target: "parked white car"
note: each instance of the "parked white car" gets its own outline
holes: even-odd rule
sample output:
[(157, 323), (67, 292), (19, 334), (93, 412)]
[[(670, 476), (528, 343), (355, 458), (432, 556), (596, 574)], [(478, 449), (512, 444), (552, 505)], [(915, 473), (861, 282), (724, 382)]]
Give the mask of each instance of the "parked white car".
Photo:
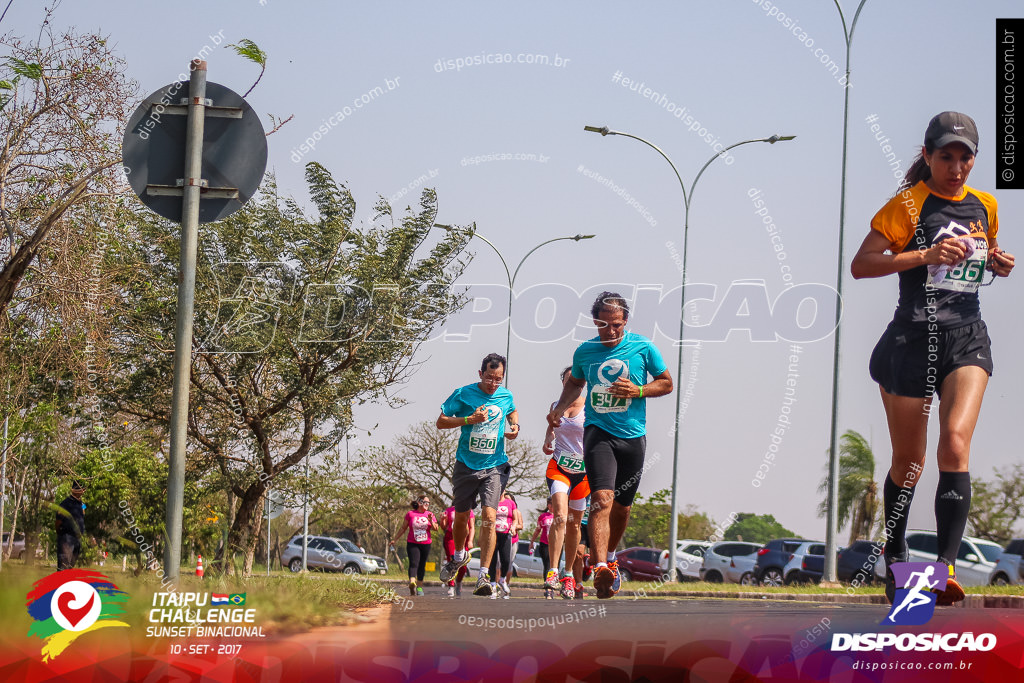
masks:
[[(678, 580), (699, 580), (701, 567), (703, 566), (704, 556), (708, 548), (713, 544), (709, 541), (687, 539), (677, 541), (676, 564)], [(662, 551), (659, 564), (664, 575), (668, 576), (669, 561), (668, 550)]]
[[(470, 561), (468, 567), (470, 577), (475, 577), (480, 567), (480, 548), (477, 546), (470, 549)], [(513, 578), (524, 575), (518, 564), (518, 553), (512, 563), (512, 572)], [(491, 577), (493, 581), (496, 577)], [(540, 576), (539, 572), (536, 576)], [(538, 557), (538, 562), (541, 562)]]
[[(991, 541), (964, 535), (955, 563), (955, 571), (958, 582), (964, 586), (982, 586), (987, 585), (998, 560), (1003, 551), (1002, 547)], [(907, 532), (906, 538), (909, 549), (909, 562), (935, 562), (937, 555), (937, 547), (936, 532), (925, 530), (912, 530)], [(876, 572), (879, 577), (884, 579), (885, 569), (885, 562), (877, 562)]]
[(744, 585), (752, 585), (752, 573), (761, 544), (739, 541), (721, 541), (713, 544), (706, 551), (700, 573), (700, 578), (705, 581), (716, 583), (721, 582), (744, 583), (744, 577), (748, 578)]
[(998, 559), (989, 577), (989, 585), (1004, 585), (1024, 583), (1024, 563), (1022, 559), (1024, 555), (1024, 539), (1012, 539)]

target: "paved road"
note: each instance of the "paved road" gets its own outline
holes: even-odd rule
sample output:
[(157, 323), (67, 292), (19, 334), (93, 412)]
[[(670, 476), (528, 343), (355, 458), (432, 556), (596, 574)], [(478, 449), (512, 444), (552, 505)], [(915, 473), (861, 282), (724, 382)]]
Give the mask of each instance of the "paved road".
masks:
[[(437, 588), (427, 588), (429, 594), (392, 607), (388, 616), (359, 634), (326, 629), (302, 638), (309, 648), (338, 648), (339, 679), (375, 681), (578, 680), (623, 681), (641, 680), (734, 681), (858, 681), (1018, 680), (1024, 622), (1020, 609), (940, 608), (926, 625), (917, 627), (880, 627), (888, 611), (887, 606), (783, 601), (763, 599), (632, 599), (627, 595), (601, 601), (591, 598), (581, 601), (544, 600), (538, 590), (518, 589), (508, 601), (469, 596), (450, 600)], [(993, 633), (1011, 648), (1012, 656), (986, 652), (896, 652), (892, 646), (880, 652), (832, 652), (830, 646), (834, 633), (920, 632), (959, 633)], [(949, 667), (931, 677), (920, 671), (865, 671), (858, 667), (910, 665)]]

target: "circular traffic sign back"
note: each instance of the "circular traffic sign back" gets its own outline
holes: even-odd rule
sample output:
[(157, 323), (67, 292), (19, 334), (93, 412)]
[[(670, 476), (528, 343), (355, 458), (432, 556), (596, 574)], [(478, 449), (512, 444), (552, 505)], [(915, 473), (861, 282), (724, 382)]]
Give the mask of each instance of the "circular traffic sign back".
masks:
[[(268, 152), (265, 132), (257, 114), (242, 97), (224, 86), (209, 81), (206, 85), (206, 97), (211, 106), (206, 107), (202, 160), (202, 179), (207, 184), (201, 191), (199, 223), (206, 223), (222, 219), (240, 209), (256, 192), (265, 172)], [(182, 196), (174, 191), (184, 178), (187, 109), (181, 105), (189, 97), (189, 82), (177, 82), (164, 87), (147, 97), (130, 118), (123, 138), (123, 163), (131, 188), (149, 208), (161, 216), (180, 223), (182, 219)], [(237, 190), (237, 196), (230, 196), (232, 188)]]

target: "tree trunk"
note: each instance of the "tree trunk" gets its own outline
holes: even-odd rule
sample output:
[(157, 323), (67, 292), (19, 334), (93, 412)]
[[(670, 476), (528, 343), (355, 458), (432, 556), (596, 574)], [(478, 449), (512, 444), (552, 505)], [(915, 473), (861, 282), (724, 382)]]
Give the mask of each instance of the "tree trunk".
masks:
[(262, 524), (261, 505), (266, 488), (263, 482), (257, 481), (244, 491), (240, 498), (228, 538), (228, 547), (224, 550), (228, 560), (224, 564), (224, 570), (229, 575), (236, 575), (236, 569), (231, 558), (235, 552), (243, 552), (243, 562), (242, 575), (246, 577), (251, 576), (255, 553)]

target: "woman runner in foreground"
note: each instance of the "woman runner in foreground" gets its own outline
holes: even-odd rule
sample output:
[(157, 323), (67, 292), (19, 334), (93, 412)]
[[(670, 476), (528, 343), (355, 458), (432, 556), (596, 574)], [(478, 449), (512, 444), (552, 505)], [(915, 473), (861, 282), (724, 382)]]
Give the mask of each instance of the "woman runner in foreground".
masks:
[[(895, 316), (871, 354), (870, 374), (880, 387), (892, 445), (892, 463), (883, 488), (886, 566), (909, 560), (905, 538), (909, 509), (926, 456), (927, 423), (935, 395), (939, 397), (940, 432), (937, 453), (939, 479), (935, 503), (938, 560), (949, 567), (945, 590), (936, 590), (938, 605), (948, 605), (964, 599), (964, 592), (955, 578), (954, 567), (972, 500), (969, 467), (970, 445), (993, 364), (987, 327), (981, 318), (978, 290), (986, 269), (999, 276), (1008, 276), (1014, 265), (1014, 256), (1000, 250), (997, 243), (998, 222), (995, 198), (965, 185), (975, 161), (978, 143), (977, 127), (971, 118), (958, 112), (943, 112), (929, 122), (920, 156), (913, 162), (897, 194), (872, 218), (871, 229), (851, 264), (854, 278), (879, 277), (899, 273), (899, 299)], [(886, 572), (886, 596), (892, 603), (896, 586), (891, 570)]]

